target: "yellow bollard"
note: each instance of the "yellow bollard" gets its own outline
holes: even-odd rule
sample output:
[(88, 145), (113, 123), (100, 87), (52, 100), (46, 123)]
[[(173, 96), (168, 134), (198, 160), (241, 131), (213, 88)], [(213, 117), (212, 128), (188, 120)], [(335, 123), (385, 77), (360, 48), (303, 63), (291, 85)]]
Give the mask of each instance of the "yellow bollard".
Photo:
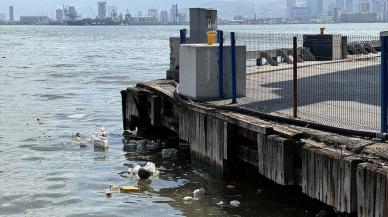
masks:
[(320, 34), (323, 35), (326, 28), (321, 27), (320, 30)]
[(215, 41), (217, 33), (216, 31), (210, 31), (206, 34), (208, 34), (208, 45), (212, 45), (215, 44)]

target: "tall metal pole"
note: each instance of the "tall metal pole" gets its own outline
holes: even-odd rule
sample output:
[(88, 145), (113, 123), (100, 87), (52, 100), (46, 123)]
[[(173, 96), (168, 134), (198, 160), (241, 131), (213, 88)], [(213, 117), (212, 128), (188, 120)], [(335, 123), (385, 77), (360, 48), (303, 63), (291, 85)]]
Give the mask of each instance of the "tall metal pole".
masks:
[(237, 91), (236, 70), (237, 72), (236, 63), (236, 45), (235, 32), (231, 32), (231, 56), (232, 74), (232, 102), (233, 104), (237, 102)]
[(381, 49), (381, 133), (387, 133), (387, 116), (388, 98), (387, 100), (388, 92), (388, 65), (387, 61), (388, 54), (387, 56), (388, 48), (387, 49), (388, 41), (388, 31), (384, 32), (380, 32)]
[(217, 35), (218, 39), (219, 47), (219, 58), (218, 62), (219, 66), (219, 76), (218, 74), (219, 82), (219, 96), (222, 100), (224, 97), (224, 45), (223, 47), (224, 40), (223, 35), (223, 31), (219, 30)]
[(293, 101), (293, 117), (296, 118), (297, 118), (298, 114), (298, 95), (297, 91), (298, 87), (297, 68), (297, 62), (298, 58), (297, 49), (297, 37), (293, 37), (293, 81), (292, 85)]

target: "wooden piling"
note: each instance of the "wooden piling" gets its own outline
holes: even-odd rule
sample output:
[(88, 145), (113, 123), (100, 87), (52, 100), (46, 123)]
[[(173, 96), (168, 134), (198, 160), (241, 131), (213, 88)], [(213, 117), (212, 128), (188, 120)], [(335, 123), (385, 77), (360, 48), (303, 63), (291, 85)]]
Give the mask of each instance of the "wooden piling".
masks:
[[(123, 126), (125, 130), (131, 129), (164, 128), (176, 133), (180, 139), (190, 143), (191, 155), (193, 164), (202, 163), (210, 166), (204, 167), (210, 174), (223, 175), (227, 170), (235, 169), (236, 162), (241, 161), (256, 167), (258, 172), (265, 177), (280, 185), (299, 185), (303, 193), (334, 208), (339, 212), (353, 214), (360, 217), (388, 217), (388, 167), (384, 166), (379, 160), (367, 159), (363, 156), (348, 150), (343, 150), (333, 145), (327, 145), (333, 142), (321, 132), (303, 131), (296, 127), (271, 122), (244, 114), (230, 111), (220, 110), (193, 102), (179, 103), (173, 96), (173, 88), (166, 83), (151, 82), (150, 84), (142, 84), (121, 92), (122, 104)], [(349, 146), (353, 143), (354, 139), (349, 139)], [(343, 145), (347, 145), (346, 140), (342, 140)], [(384, 156), (384, 152), (377, 156)]]

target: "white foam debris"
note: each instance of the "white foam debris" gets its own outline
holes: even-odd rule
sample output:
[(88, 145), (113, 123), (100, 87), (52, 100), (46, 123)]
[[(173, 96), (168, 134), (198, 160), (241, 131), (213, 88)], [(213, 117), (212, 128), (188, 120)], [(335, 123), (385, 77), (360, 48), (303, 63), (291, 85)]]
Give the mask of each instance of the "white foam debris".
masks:
[(231, 202), (230, 200), (230, 206), (235, 207), (239, 207), (240, 206), (240, 202), (236, 200), (232, 200)]
[(100, 130), (100, 132), (94, 133), (97, 135), (93, 136), (92, 135), (92, 140), (95, 148), (106, 149), (109, 147), (108, 136), (108, 134), (105, 128), (103, 127), (101, 127)]
[(203, 188), (198, 189), (194, 190), (193, 194), (193, 198), (196, 199), (201, 199), (203, 197), (206, 192), (207, 191)]
[(143, 166), (138, 165), (134, 165), (134, 167), (128, 168), (128, 174), (132, 176), (135, 176), (137, 178), (141, 178), (138, 175), (139, 170), (142, 168), (146, 170), (152, 174), (152, 176), (157, 177), (158, 177), (159, 173), (159, 172), (156, 168), (155, 164), (151, 162), (147, 162), (145, 166), (141, 167)]
[(81, 119), (89, 115), (85, 114), (75, 114), (73, 115), (68, 116), (68, 118), (73, 119)]
[(189, 201), (193, 200), (193, 197), (189, 196), (187, 196), (182, 199), (185, 201)]
[(221, 206), (225, 204), (223, 203), (225, 202), (221, 201), (216, 204), (216, 205)]

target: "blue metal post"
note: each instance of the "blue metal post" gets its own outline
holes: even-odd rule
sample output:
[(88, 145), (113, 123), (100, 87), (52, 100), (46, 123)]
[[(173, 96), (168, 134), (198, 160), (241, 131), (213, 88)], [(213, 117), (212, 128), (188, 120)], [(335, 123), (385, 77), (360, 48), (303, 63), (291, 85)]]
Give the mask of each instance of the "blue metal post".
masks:
[(219, 76), (218, 74), (219, 82), (219, 96), (221, 99), (224, 98), (224, 45), (223, 47), (224, 40), (223, 35), (223, 31), (218, 30), (217, 39), (218, 39), (219, 47), (219, 58), (218, 62), (219, 66)]
[(387, 49), (388, 41), (388, 32), (383, 32), (380, 34), (381, 48), (381, 133), (387, 133), (387, 119), (388, 99), (387, 100), (388, 93), (388, 59), (387, 61), (388, 54), (387, 56), (388, 48)]
[(186, 42), (186, 38), (187, 30), (185, 29), (181, 29), (180, 32), (180, 44), (185, 44)]
[(237, 89), (236, 72), (237, 71), (236, 64), (236, 45), (235, 32), (231, 32), (231, 56), (232, 74), (232, 103), (236, 103), (237, 102), (236, 97), (237, 99)]

